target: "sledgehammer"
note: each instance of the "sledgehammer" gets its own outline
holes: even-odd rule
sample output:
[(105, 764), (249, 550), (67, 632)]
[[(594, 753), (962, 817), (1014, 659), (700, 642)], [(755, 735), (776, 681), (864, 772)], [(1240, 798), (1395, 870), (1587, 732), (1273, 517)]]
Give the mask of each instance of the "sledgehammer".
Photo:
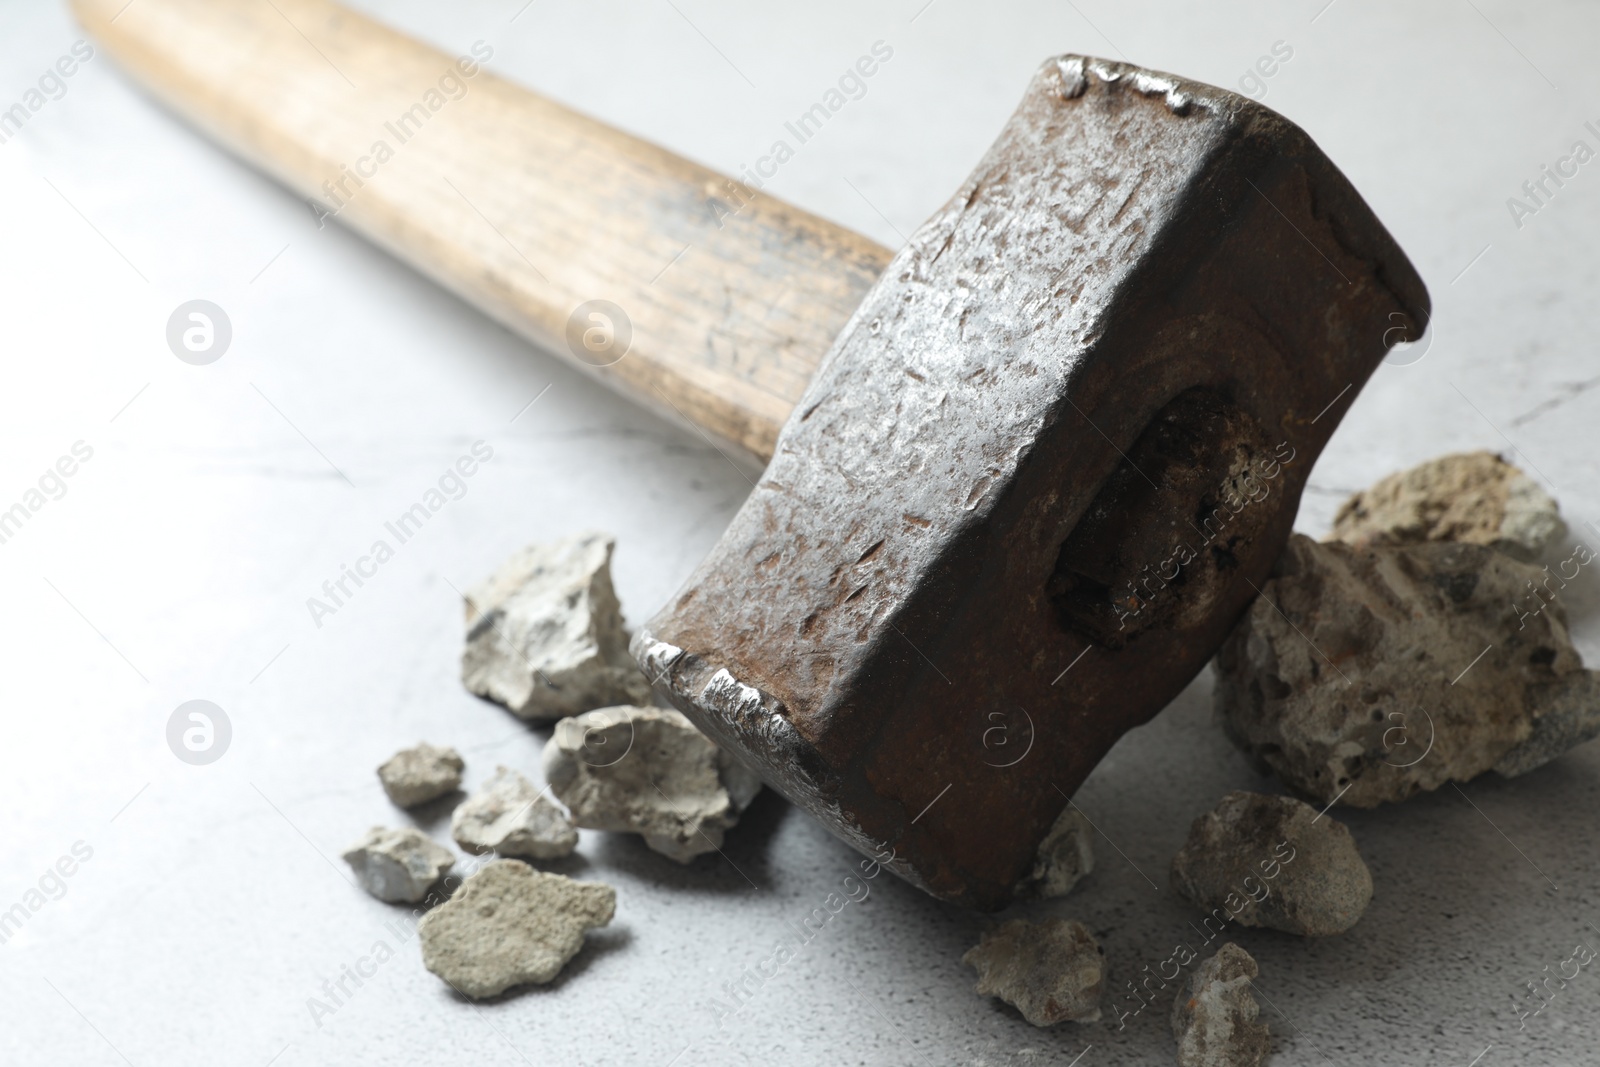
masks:
[(898, 253), (495, 77), (475, 54), (452, 59), (325, 0), (74, 0), (78, 17), (138, 80), (197, 125), (335, 217), (543, 347), (578, 361), (610, 385), (768, 466), (726, 534), (678, 595), (635, 636), (634, 653), (660, 693), (791, 800), (931, 894), (989, 909), (1006, 904), (1067, 799), (1122, 733), (1152, 717), (1199, 671), (1265, 580), (1288, 535), (1309, 470), (1353, 396), (1392, 344), (1419, 338), (1429, 302), (1417, 273), (1357, 192), (1300, 128), (1237, 94), (1121, 63), (1070, 55), (1046, 61), (974, 174)]

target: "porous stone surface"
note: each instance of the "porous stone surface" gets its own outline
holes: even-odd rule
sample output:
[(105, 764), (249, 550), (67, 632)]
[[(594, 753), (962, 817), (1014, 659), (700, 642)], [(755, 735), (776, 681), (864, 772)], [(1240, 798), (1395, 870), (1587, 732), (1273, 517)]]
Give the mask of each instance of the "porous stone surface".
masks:
[(1259, 1067), (1270, 1051), (1270, 1031), (1266, 1025), (1258, 1022), (1259, 1008), (1251, 992), (1251, 980), (1259, 974), (1256, 962), (1241, 946), (1226, 942), (1217, 953), (1198, 965), (1175, 1000), (1171, 1016), (1172, 1031), (1177, 1041), (1177, 1063), (1182, 1067)]
[(1092, 827), (1080, 811), (1070, 805), (1064, 809), (1040, 844), (1032, 871), (1017, 887), (1018, 895), (1040, 898), (1052, 898), (1066, 895), (1081, 878), (1093, 871)]
[(1235, 791), (1226, 795), (1216, 808), (1194, 820), (1185, 844), (1174, 858), (1170, 873), (1171, 886), (1182, 896), (1207, 912), (1206, 930), (1219, 929), (1228, 921), (1310, 936), (1327, 936), (1345, 931), (1360, 918), (1374, 894), (1371, 876), (1347, 827), (1295, 798)]
[(586, 532), (552, 544), (533, 544), (522, 549), (485, 580), (465, 593), (466, 643), (462, 658), (462, 679), (469, 691), (503, 705), (525, 720), (549, 721), (605, 706), (648, 701), (650, 686), (627, 651), (628, 637), (608, 570), (615, 540), (602, 533)]
[(496, 769), (496, 774), (452, 813), (451, 836), (465, 850), (475, 853), (493, 852), (499, 855), (543, 859), (559, 858), (571, 854), (578, 841), (578, 834), (564, 811), (536, 788), (520, 773), (502, 766)]
[(1558, 593), (1561, 578), (1483, 546), (1447, 542), (1363, 549), (1294, 535), (1263, 591), (1216, 654), (1214, 703), (1231, 738), (1296, 792), (1318, 800), (1368, 808), (1496, 769), (1504, 774), (1524, 773), (1600, 733), (1600, 688), (1572, 645)]
[(493, 860), (467, 878), (448, 901), (424, 915), (418, 926), (424, 965), (463, 995), (476, 999), (496, 995), (514, 986), (550, 982), (583, 945), (586, 931), (609, 924), (615, 911), (615, 890), (604, 884), (579, 882), (564, 876), (536, 870), (517, 860)]
[(388, 902), (418, 902), (454, 863), (454, 854), (414, 828), (389, 829), (379, 826), (371, 829), (359, 840), (342, 853), (342, 857), (351, 867), (361, 885), (375, 898)]
[(394, 803), (404, 808), (413, 807), (447, 794), (459, 788), (465, 762), (453, 748), (439, 747), (423, 742), (414, 747), (398, 752), (378, 768), (378, 774), (385, 792)]
[(1092, 1022), (1101, 1018), (1100, 1002), (1105, 978), (1104, 952), (1082, 922), (1053, 917), (1036, 923), (1021, 919), (1011, 920), (982, 936), (980, 944), (966, 951), (961, 961), (977, 970), (979, 979), (975, 989), (980, 995), (995, 996), (1018, 1009), (1028, 1022), (1041, 1028), (1065, 1021)]
[(1531, 561), (1566, 530), (1556, 501), (1524, 472), (1489, 451), (1445, 455), (1384, 478), (1370, 488), (1352, 495), (1338, 510), (1330, 537), (1359, 547), (1414, 544), (1429, 541), (1446, 541), (1482, 545), (1502, 550), (1522, 560)]
[(621, 706), (593, 711), (560, 721), (543, 753), (543, 770), (552, 790), (569, 810), (577, 827), (641, 834), (648, 847), (681, 863), (721, 848), (725, 831), (733, 826), (761, 788), (760, 780), (696, 729), (680, 711), (654, 707)]

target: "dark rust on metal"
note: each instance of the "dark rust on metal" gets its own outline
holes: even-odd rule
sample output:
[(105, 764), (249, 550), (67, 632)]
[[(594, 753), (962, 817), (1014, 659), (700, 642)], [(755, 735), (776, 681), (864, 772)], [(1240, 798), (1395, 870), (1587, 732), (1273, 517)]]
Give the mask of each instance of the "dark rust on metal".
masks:
[(841, 334), (780, 437), (774, 459), (726, 534), (676, 598), (636, 636), (633, 650), (663, 695), (783, 793), (863, 850), (894, 848), (893, 870), (938, 896), (988, 909), (1003, 906), (1068, 797), (1124, 732), (1150, 719), (1196, 675), (1265, 580), (1288, 535), (1307, 474), (1355, 391), (1410, 324), (1427, 321), (1428, 295), (1409, 262), (1353, 188), (1299, 128), (1267, 109), (1225, 91), (1107, 61), (1067, 57), (1045, 64), (1007, 128), (964, 187), (899, 253)]

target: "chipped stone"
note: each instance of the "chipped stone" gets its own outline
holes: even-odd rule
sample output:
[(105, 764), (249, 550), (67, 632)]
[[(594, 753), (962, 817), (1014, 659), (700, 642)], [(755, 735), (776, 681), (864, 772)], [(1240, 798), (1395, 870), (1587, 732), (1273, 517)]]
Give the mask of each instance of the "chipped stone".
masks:
[(642, 834), (648, 847), (681, 863), (721, 848), (725, 831), (733, 826), (761, 788), (759, 778), (718, 748), (677, 710), (650, 707), (621, 706), (600, 709), (559, 722), (543, 753), (544, 772), (553, 792), (569, 808), (576, 826), (591, 829)]
[(462, 660), (462, 681), (471, 692), (501, 704), (525, 720), (546, 722), (605, 706), (645, 703), (651, 688), (627, 650), (628, 636), (609, 572), (614, 538), (591, 531), (550, 544), (526, 546), (465, 596), (467, 635)]
[(1231, 738), (1296, 792), (1319, 800), (1369, 808), (1493, 770), (1521, 774), (1600, 734), (1600, 685), (1571, 645), (1557, 578), (1484, 546), (1449, 543), (1363, 549), (1294, 535), (1269, 582), (1217, 653), (1214, 701)]
[(485, 785), (454, 810), (451, 822), (451, 836), (465, 851), (538, 859), (553, 859), (570, 855), (578, 843), (578, 835), (564, 811), (541, 793), (520, 773), (502, 766)]
[(418, 902), (454, 863), (454, 854), (414, 828), (388, 829), (377, 825), (342, 854), (363, 887), (376, 898), (388, 902)]
[(1259, 1008), (1251, 992), (1251, 981), (1259, 972), (1255, 960), (1237, 944), (1225, 943), (1218, 952), (1198, 965), (1175, 1000), (1171, 1016), (1172, 1029), (1177, 1042), (1178, 1067), (1259, 1067), (1270, 1051), (1270, 1031), (1266, 1025), (1258, 1022)]
[(1387, 477), (1346, 500), (1337, 513), (1331, 538), (1361, 547), (1416, 544), (1428, 541), (1446, 541), (1489, 546), (1529, 562), (1566, 530), (1556, 501), (1524, 472), (1488, 451), (1445, 455)]
[(1090, 824), (1080, 811), (1070, 805), (1062, 812), (1039, 846), (1032, 871), (1017, 887), (1018, 895), (1045, 899), (1065, 896), (1079, 880), (1093, 871), (1093, 857)]
[(615, 911), (615, 889), (604, 884), (579, 882), (561, 875), (538, 871), (517, 860), (494, 860), (467, 877), (448, 901), (427, 913), (418, 924), (424, 966), (462, 994), (475, 999), (493, 996), (515, 986), (550, 982), (583, 946), (586, 930), (609, 924)]
[(1346, 931), (1361, 917), (1373, 894), (1372, 878), (1346, 826), (1291, 797), (1231, 791), (1214, 810), (1193, 821), (1186, 843), (1173, 860), (1170, 875), (1171, 886), (1183, 897), (1207, 911), (1206, 929), (1219, 931), (1228, 921), (1310, 936), (1326, 936)]
[(1081, 922), (1052, 917), (1035, 924), (1021, 919), (1011, 920), (983, 935), (980, 944), (965, 952), (961, 961), (979, 971), (976, 990), (980, 995), (995, 996), (1018, 1009), (1029, 1024), (1044, 1027), (1065, 1021), (1088, 1022), (1098, 1021), (1105, 974), (1104, 952)]
[(394, 804), (404, 808), (411, 808), (459, 789), (464, 762), (453, 748), (439, 747), (423, 742), (412, 748), (399, 751), (377, 769), (385, 792)]

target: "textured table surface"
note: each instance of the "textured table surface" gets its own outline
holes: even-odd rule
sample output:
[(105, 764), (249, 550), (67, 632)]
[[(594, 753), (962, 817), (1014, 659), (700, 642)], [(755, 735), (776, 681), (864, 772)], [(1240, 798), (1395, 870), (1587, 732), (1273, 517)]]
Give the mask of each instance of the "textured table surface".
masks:
[[(731, 1015), (722, 986), (758, 963), (837, 887), (856, 856), (769, 793), (756, 802), (725, 851), (682, 869), (628, 839), (588, 832), (564, 871), (617, 886), (618, 915), (551, 986), (476, 1007), (453, 996), (393, 933), (396, 912), (349, 885), (337, 852), (374, 822), (401, 823), (371, 772), (394, 749), (423, 737), (464, 752), (469, 787), (504, 763), (535, 773), (543, 736), (461, 690), (459, 595), (521, 544), (595, 526), (619, 536), (614, 574), (632, 622), (670, 596), (749, 491), (746, 478), (693, 434), (635, 411), (335, 226), (320, 230), (307, 206), (193, 135), (96, 53), (0, 147), (1, 508), (17, 502), (62, 455), (93, 453), (0, 549), (4, 671), (0, 673), (0, 910), (49, 896), (0, 950), (0, 1062), (24, 1064), (815, 1064), (1139, 1064), (1172, 1062), (1165, 999), (1132, 1018), (1039, 1031), (974, 992), (959, 957), (991, 919), (941, 905), (882, 877)], [(1380, 369), (1315, 470), (1299, 528), (1320, 535), (1344, 493), (1435, 453), (1481, 447), (1503, 451), (1553, 488), (1579, 540), (1600, 537), (1593, 426), (1600, 414), (1593, 303), (1600, 232), (1600, 162), (1586, 165), (1517, 219), (1506, 201), (1600, 127), (1600, 9), (1572, 2), (1261, 3), (819, 2), (787, 8), (706, 0), (373, 3), (374, 13), (455, 53), (487, 41), (493, 70), (729, 172), (751, 162), (877, 40), (894, 58), (772, 181), (772, 191), (895, 246), (955, 188), (999, 129), (1040, 60), (1064, 50), (1110, 55), (1234, 88), (1279, 41), (1293, 56), (1245, 87), (1305, 127), (1369, 199), (1431, 285), (1437, 317), (1422, 359)], [(1524, 986), (1600, 927), (1600, 747), (1590, 746), (1516, 782), (1488, 778), (1386, 810), (1343, 814), (1372, 869), (1377, 895), (1355, 930), (1322, 942), (1246, 930), (1236, 938), (1257, 957), (1276, 1064), (1592, 1063), (1600, 977), (1586, 971), (1519, 1031)], [(1097, 826), (1097, 869), (1071, 897), (1035, 910), (1082, 919), (1106, 948), (1114, 987), (1167, 956), (1193, 916), (1166, 888), (1166, 869), (1191, 820), (1231, 788), (1271, 789), (1219, 735), (1203, 676), (1154, 722), (1125, 738), (1076, 798)], [(494, 458), (337, 613), (314, 626), (304, 603), (479, 439)], [(0, 9), (0, 110), (20, 101), (81, 35), (57, 4), (19, 0)], [(208, 367), (179, 363), (163, 337), (172, 309), (199, 297), (224, 307), (234, 329), (230, 351)], [(233, 725), (226, 755), (204, 767), (179, 762), (165, 741), (168, 716), (189, 699), (214, 700)], [(307, 1002), (382, 940), (399, 950), (331, 1013), (314, 1017)], [(1581, 650), (1600, 658), (1597, 577), (1587, 572), (1565, 595)], [(77, 849), (76, 873), (57, 882), (44, 873)], [(448, 815), (434, 810), (420, 823), (443, 841)]]

